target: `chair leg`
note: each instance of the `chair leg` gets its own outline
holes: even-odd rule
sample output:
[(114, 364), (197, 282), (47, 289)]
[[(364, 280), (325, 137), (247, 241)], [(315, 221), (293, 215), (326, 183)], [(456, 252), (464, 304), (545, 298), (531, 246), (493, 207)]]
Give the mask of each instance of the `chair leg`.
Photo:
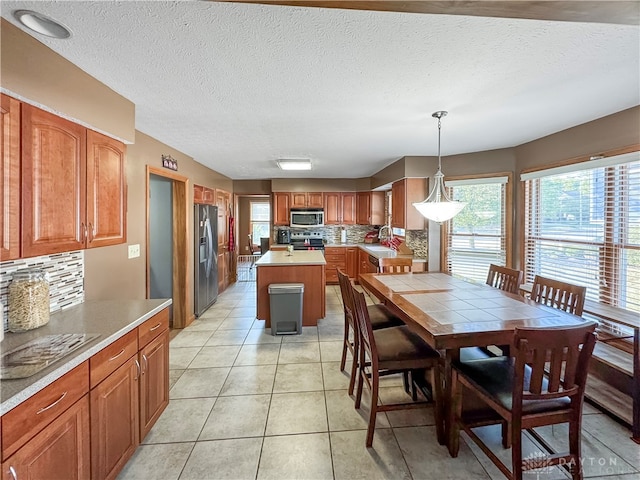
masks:
[(578, 419), (573, 419), (569, 423), (569, 447), (572, 457), (571, 461), (573, 462), (571, 470), (572, 478), (574, 480), (583, 480), (583, 473), (581, 465), (581, 423), (578, 416)]
[(522, 438), (521, 425), (519, 421), (511, 421), (511, 442), (512, 464), (513, 480), (522, 480), (523, 476), (522, 453)]
[(342, 372), (345, 368), (347, 351), (349, 347), (349, 331), (350, 329), (348, 321), (345, 313), (345, 320), (343, 340), (342, 357), (341, 356), (340, 371)]
[(356, 397), (355, 406), (356, 409), (359, 409), (361, 404), (362, 393), (366, 366), (365, 367), (364, 349), (358, 347), (358, 364), (357, 371), (358, 381)]
[(502, 440), (503, 448), (507, 449), (511, 448), (512, 442), (511, 435), (511, 431), (510, 427), (509, 422), (505, 420), (505, 421), (502, 422)]
[(354, 390), (355, 382), (357, 376), (359, 377), (358, 369), (359, 363), (359, 341), (358, 332), (354, 330), (354, 334), (353, 353), (352, 358), (351, 373), (348, 391), (348, 395), (352, 395)]
[(368, 448), (372, 446), (375, 429), (376, 417), (377, 415), (378, 399), (379, 381), (378, 372), (374, 371), (372, 373), (372, 382), (370, 406), (370, 411), (369, 422), (367, 431), (366, 446)]

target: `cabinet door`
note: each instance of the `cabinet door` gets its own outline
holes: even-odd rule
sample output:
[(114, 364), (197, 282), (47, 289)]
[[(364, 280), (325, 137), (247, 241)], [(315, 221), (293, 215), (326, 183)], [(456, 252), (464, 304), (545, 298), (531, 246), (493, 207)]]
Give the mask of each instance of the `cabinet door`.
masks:
[(91, 479), (98, 479), (115, 478), (135, 451), (139, 443), (139, 366), (136, 357), (132, 357), (125, 363), (90, 392), (91, 410)]
[(1, 132), (2, 137), (1, 141), (2, 151), (0, 158), (0, 196), (2, 202), (0, 209), (0, 262), (20, 258), (20, 101), (0, 93), (1, 103), (0, 110), (2, 119)]
[(124, 144), (115, 140), (87, 129), (87, 223), (88, 234), (87, 243), (87, 248), (99, 247), (124, 243), (126, 239), (126, 191), (125, 148)]
[(30, 257), (84, 248), (87, 230), (84, 220), (86, 216), (85, 206), (86, 194), (86, 128), (26, 104), (22, 104), (22, 204), (23, 208), (22, 237), (22, 257)]
[(405, 204), (406, 200), (404, 179), (392, 184), (392, 206), (391, 223), (392, 227), (405, 228)]
[(194, 203), (196, 204), (200, 204), (204, 203), (204, 187), (199, 185), (194, 185)]
[(328, 193), (324, 193), (324, 221), (325, 225), (340, 224), (341, 220), (341, 194), (338, 192), (332, 192)]
[(371, 203), (370, 206), (370, 217), (369, 221), (371, 225), (383, 225), (387, 223), (387, 219), (385, 217), (385, 201), (386, 193), (381, 191), (377, 191), (373, 192), (370, 192)]
[[(227, 271), (226, 258), (226, 252), (218, 252), (218, 289), (219, 293), (225, 290), (226, 286)], [(226, 248), (224, 247), (218, 247), (221, 248)]]
[(348, 225), (352, 225), (356, 223), (356, 193), (341, 193), (341, 202), (342, 206), (341, 219), (342, 224)]
[(273, 217), (274, 225), (278, 226), (289, 225), (290, 220), (289, 216), (290, 210), (290, 194), (281, 192), (274, 192), (273, 197)]
[(312, 208), (323, 208), (323, 193), (321, 192), (308, 192), (307, 195), (306, 206)]
[(354, 248), (347, 248), (346, 253), (346, 266), (347, 272), (346, 270), (347, 275), (351, 278), (356, 278), (358, 274), (358, 250), (360, 249)]
[(371, 225), (370, 219), (371, 203), (371, 196), (370, 192), (358, 192), (356, 196), (356, 221), (358, 225)]
[(300, 208), (307, 207), (307, 194), (304, 192), (293, 192), (290, 194), (291, 198), (291, 208)]
[(169, 403), (169, 333), (168, 328), (140, 351), (141, 374), (140, 391), (140, 441), (144, 438)]
[(89, 402), (88, 395), (85, 395), (15, 453), (2, 464), (2, 479), (38, 480), (42, 479), (81, 480), (89, 478), (90, 474), (90, 435)]

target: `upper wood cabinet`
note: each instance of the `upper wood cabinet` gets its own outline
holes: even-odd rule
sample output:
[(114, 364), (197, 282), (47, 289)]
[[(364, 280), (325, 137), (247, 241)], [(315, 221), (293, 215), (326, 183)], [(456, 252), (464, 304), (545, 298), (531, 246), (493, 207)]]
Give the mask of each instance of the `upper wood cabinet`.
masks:
[(384, 225), (386, 222), (384, 217), (385, 199), (385, 192), (379, 191), (374, 192), (358, 192), (356, 200), (356, 223), (359, 225)]
[(323, 208), (323, 192), (291, 192), (290, 208), (302, 208), (306, 207), (313, 208)]
[(22, 108), (22, 153), (21, 158), (22, 186), (22, 257), (28, 257), (122, 243), (126, 240), (126, 218), (125, 151), (123, 144), (64, 119), (23, 103)]
[(2, 122), (1, 127), (1, 136), (2, 154), (0, 158), (0, 196), (2, 200), (0, 208), (0, 262), (20, 258), (20, 101), (0, 93), (1, 104), (0, 109)]
[(198, 185), (194, 185), (194, 204), (203, 204), (216, 205), (215, 190), (211, 188)]
[(122, 143), (91, 130), (87, 130), (87, 169), (86, 173), (87, 183), (87, 215), (86, 224), (88, 232), (86, 248), (93, 248), (124, 243), (126, 239), (126, 191), (125, 148)]
[(356, 194), (352, 192), (328, 192), (324, 194), (324, 222), (326, 225), (337, 224), (355, 224), (356, 220)]
[(273, 213), (273, 222), (275, 226), (280, 226), (289, 225), (290, 221), (289, 213), (290, 211), (290, 201), (291, 197), (288, 192), (273, 192), (273, 203), (272, 207)]
[(425, 228), (425, 219), (412, 204), (424, 200), (427, 194), (427, 181), (423, 178), (406, 178), (392, 183), (392, 216), (391, 223), (392, 227), (401, 228), (407, 230), (421, 230)]

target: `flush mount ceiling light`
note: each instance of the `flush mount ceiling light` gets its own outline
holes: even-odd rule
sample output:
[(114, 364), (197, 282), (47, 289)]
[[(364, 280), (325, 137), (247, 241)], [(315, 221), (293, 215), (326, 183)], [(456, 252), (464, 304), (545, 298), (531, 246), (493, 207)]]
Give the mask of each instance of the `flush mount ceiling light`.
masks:
[(435, 175), (435, 184), (430, 194), (424, 201), (412, 204), (425, 218), (440, 223), (444, 222), (452, 218), (460, 212), (466, 205), (464, 202), (454, 201), (447, 195), (444, 183), (444, 176), (441, 170), (441, 118), (447, 115), (447, 111), (437, 111), (431, 116), (438, 119), (438, 169)]
[(311, 170), (312, 166), (310, 159), (280, 159), (275, 161), (281, 170)]
[(14, 18), (17, 20), (23, 25), (34, 32), (53, 38), (60, 39), (66, 39), (71, 36), (71, 32), (65, 27), (56, 21), (42, 14), (28, 10), (18, 10), (13, 13)]

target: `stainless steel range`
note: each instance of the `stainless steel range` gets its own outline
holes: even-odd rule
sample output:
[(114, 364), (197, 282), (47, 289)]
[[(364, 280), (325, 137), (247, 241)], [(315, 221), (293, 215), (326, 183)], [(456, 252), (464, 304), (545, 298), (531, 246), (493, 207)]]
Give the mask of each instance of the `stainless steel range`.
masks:
[(290, 242), (293, 246), (294, 250), (324, 250), (324, 244), (322, 232), (307, 231), (302, 232), (292, 232)]

